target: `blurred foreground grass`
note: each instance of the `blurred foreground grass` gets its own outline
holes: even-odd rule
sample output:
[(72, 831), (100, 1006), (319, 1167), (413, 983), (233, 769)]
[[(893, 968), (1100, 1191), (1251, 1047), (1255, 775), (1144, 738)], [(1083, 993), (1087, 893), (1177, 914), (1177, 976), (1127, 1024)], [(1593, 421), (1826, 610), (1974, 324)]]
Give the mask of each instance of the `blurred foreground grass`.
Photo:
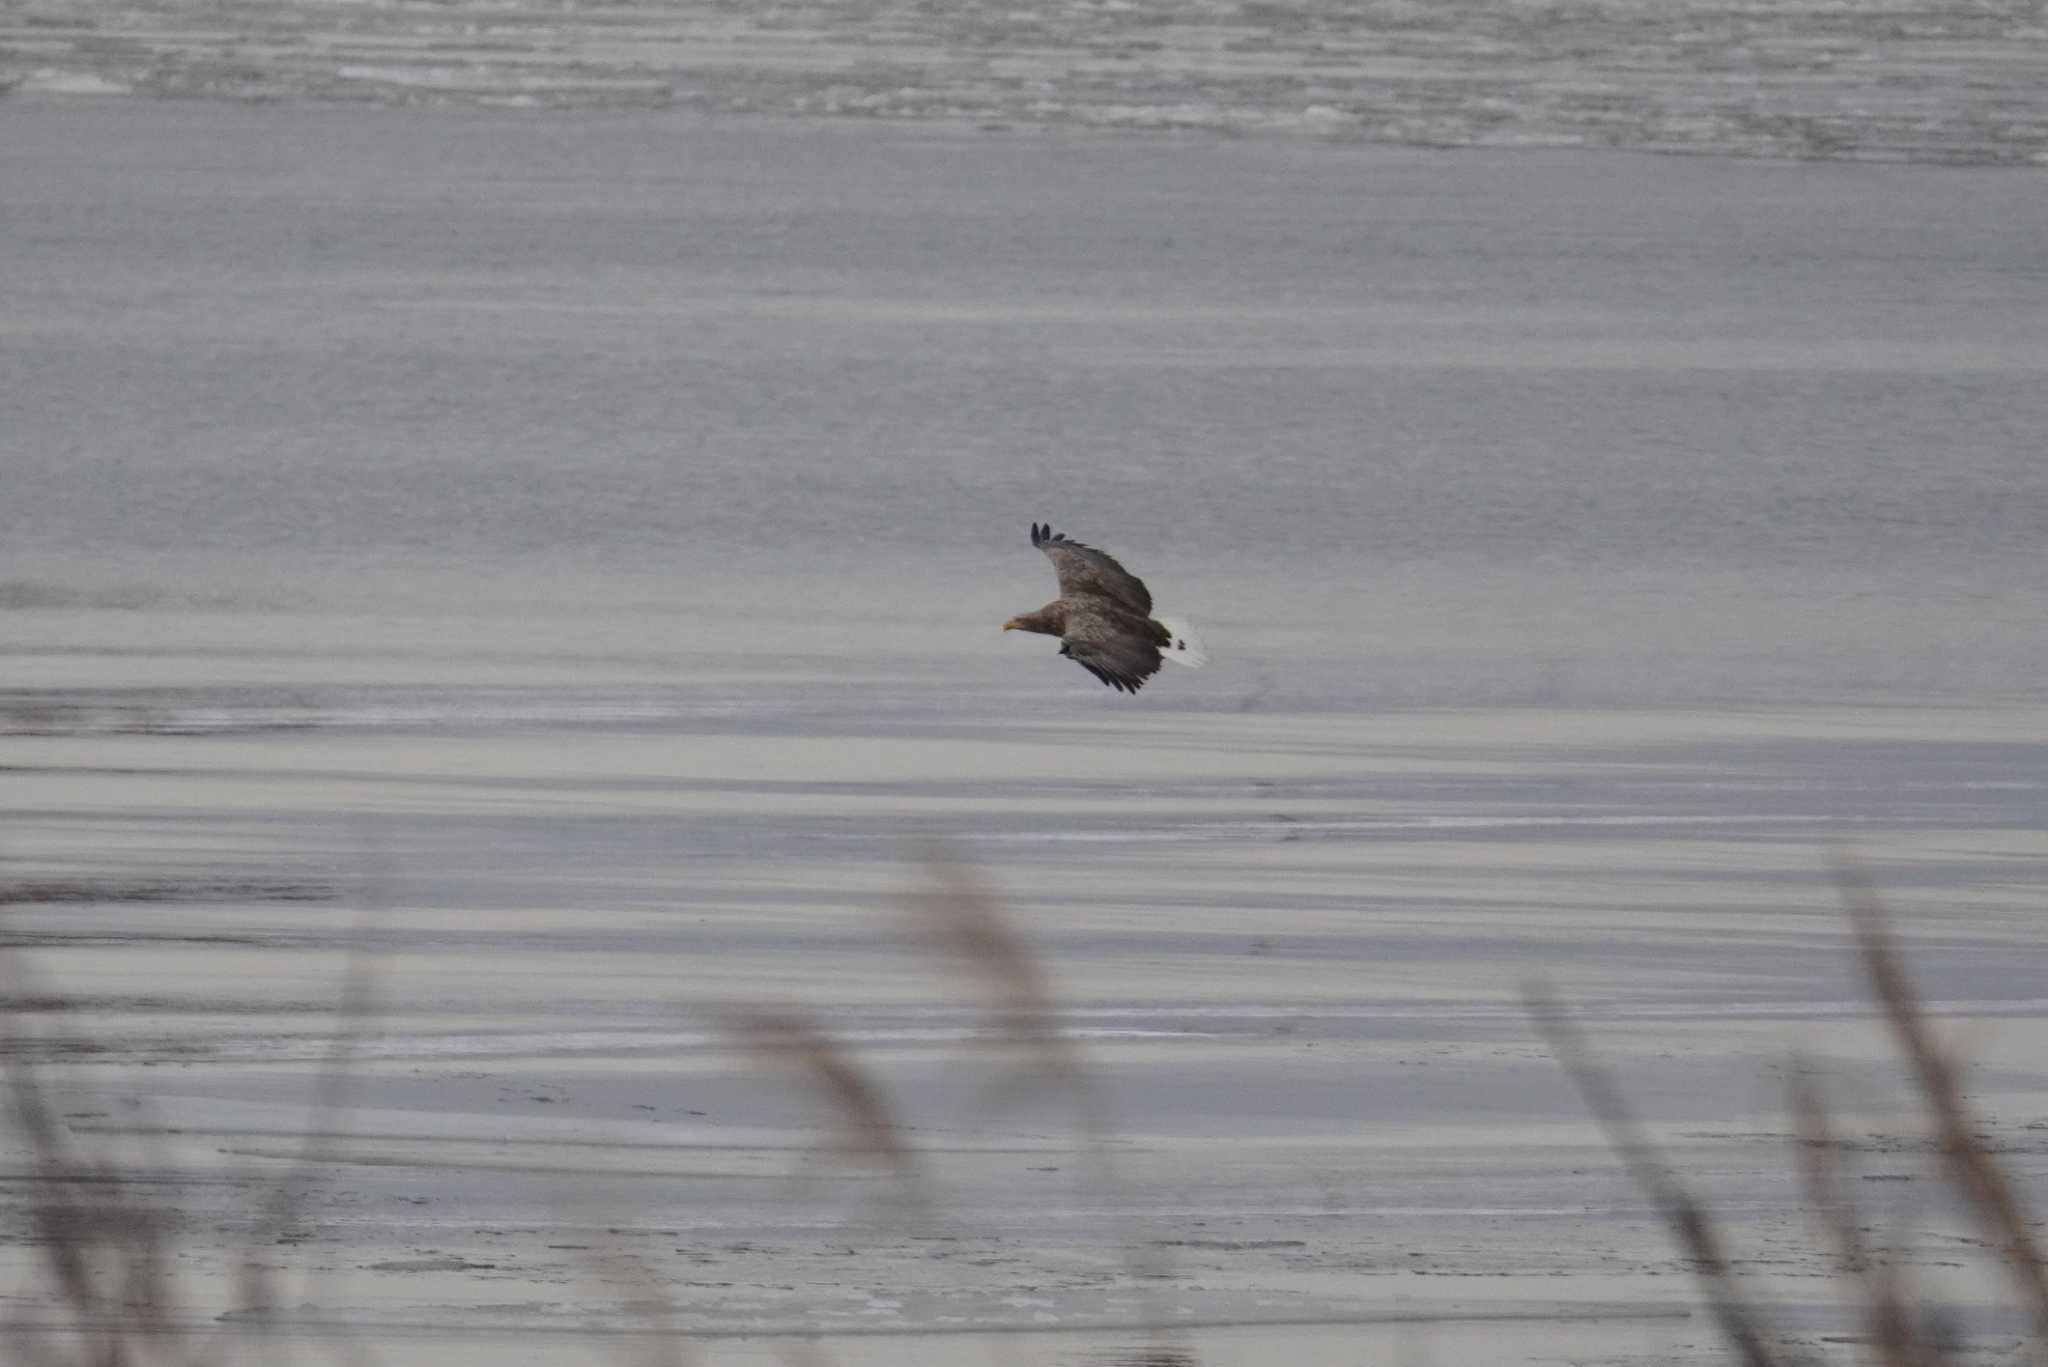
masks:
[[(162, 1193), (175, 1190), (164, 1154), (92, 1144), (70, 1131), (44, 1077), (60, 1054), (38, 1036), (37, 1005), (54, 999), (18, 947), (0, 948), (0, 1062), (7, 1094), (7, 1178), (27, 1185), (25, 1241), (38, 1252), (34, 1280), (18, 1300), (38, 1307), (37, 1324), (0, 1331), (0, 1360), (58, 1367), (142, 1367), (284, 1361), (295, 1353), (280, 1288), (294, 1228), (350, 1103), (352, 1059), (375, 1014), (375, 961), (364, 948), (353, 954), (326, 1062), (317, 1076), (296, 1162), (243, 1182), (253, 1205), (232, 1268), (229, 1313), (205, 1322), (178, 1272), (179, 1218)], [(1528, 1012), (1631, 1178), (1655, 1207), (1690, 1267), (1731, 1362), (1748, 1367), (1799, 1367), (1848, 1359), (1888, 1367), (1956, 1367), (1985, 1358), (1965, 1341), (1952, 1310), (1915, 1283), (1904, 1248), (1879, 1235), (1850, 1178), (1858, 1147), (1838, 1136), (1819, 1067), (1800, 1058), (1788, 1072), (1787, 1112), (1797, 1121), (1791, 1155), (1812, 1229), (1848, 1289), (1854, 1358), (1824, 1357), (1779, 1328), (1756, 1288), (1740, 1275), (1715, 1214), (1658, 1149), (1567, 1005), (1536, 984), (1528, 990)], [(926, 887), (903, 902), (910, 923), (974, 989), (984, 1015), (982, 1081), (991, 1097), (1056, 1094), (1072, 1114), (1075, 1146), (1099, 1195), (1112, 1196), (1118, 1182), (1106, 1113), (1087, 1056), (1064, 1024), (1046, 972), (966, 864), (935, 848), (926, 855)], [(2048, 1362), (2048, 1264), (2020, 1190), (1981, 1138), (1957, 1062), (1914, 993), (1876, 889), (1846, 864), (1837, 878), (1869, 993), (1890, 1032), (1937, 1153), (1941, 1179), (1996, 1251), (2007, 1303), (2032, 1326), (2010, 1361)], [(766, 1004), (730, 1013), (724, 1023), (736, 1050), (800, 1077), (832, 1124), (820, 1161), (879, 1169), (908, 1217), (930, 1216), (939, 1198), (888, 1091), (855, 1048), (803, 1013)], [(693, 1364), (716, 1356), (670, 1326), (661, 1278), (626, 1250), (592, 1250), (589, 1276), (647, 1322), (630, 1352), (648, 1363)], [(1156, 1271), (1137, 1239), (1124, 1238), (1124, 1278), (1141, 1313), (1131, 1332), (1150, 1345), (1121, 1360), (1121, 1367), (1198, 1367), (1154, 1309), (1146, 1286)], [(344, 1336), (332, 1350), (344, 1362), (371, 1360)], [(831, 1362), (821, 1347), (792, 1350), (810, 1367)]]

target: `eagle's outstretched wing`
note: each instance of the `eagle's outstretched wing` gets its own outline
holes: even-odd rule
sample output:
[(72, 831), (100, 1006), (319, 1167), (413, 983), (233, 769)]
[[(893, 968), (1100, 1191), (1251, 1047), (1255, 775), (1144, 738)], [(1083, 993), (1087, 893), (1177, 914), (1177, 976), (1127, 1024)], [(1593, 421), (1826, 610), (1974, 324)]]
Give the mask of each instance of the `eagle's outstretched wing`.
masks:
[(1049, 525), (1032, 524), (1031, 543), (1043, 551), (1053, 563), (1061, 597), (1069, 599), (1099, 595), (1142, 616), (1149, 616), (1152, 608), (1151, 596), (1145, 585), (1106, 553), (1053, 532)]
[(1122, 613), (1069, 612), (1061, 653), (1081, 664), (1106, 685), (1135, 694), (1162, 665), (1160, 646), (1144, 628), (1151, 626), (1142, 620), (1127, 620)]

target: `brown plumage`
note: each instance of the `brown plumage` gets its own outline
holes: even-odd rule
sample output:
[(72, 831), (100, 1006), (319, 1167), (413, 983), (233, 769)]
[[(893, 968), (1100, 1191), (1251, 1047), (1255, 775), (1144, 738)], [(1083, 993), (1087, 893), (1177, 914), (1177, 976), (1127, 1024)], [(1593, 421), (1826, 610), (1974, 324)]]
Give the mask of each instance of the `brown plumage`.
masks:
[(1053, 532), (1049, 526), (1032, 525), (1031, 543), (1046, 554), (1055, 568), (1060, 597), (1037, 611), (1011, 618), (1003, 628), (1059, 636), (1063, 643), (1060, 651), (1112, 688), (1135, 694), (1160, 667), (1164, 658), (1177, 657), (1184, 663), (1199, 663), (1199, 656), (1175, 629), (1151, 618), (1152, 598), (1145, 585), (1106, 553)]

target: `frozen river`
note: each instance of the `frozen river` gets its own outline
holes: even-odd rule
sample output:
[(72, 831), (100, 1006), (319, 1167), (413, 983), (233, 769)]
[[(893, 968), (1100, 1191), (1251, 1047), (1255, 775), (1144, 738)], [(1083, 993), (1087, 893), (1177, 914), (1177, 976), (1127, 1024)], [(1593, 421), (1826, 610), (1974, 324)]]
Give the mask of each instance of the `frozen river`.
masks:
[[(767, 1362), (810, 1333), (840, 1362), (1129, 1362), (1162, 1322), (1206, 1364), (1380, 1360), (1698, 1362), (1713, 1356), (1682, 1262), (1600, 1144), (1520, 1005), (1531, 974), (1577, 1005), (1657, 1132), (1721, 1210), (1739, 1261), (1802, 1336), (1836, 1333), (1836, 1287), (1795, 1206), (1780, 1081), (1790, 1047), (1830, 1056), (1877, 1209), (1966, 1303), (1991, 1285), (1932, 1197), (1925, 1155), (1846, 952), (1830, 853), (1853, 850), (1893, 900), (1926, 993), (1966, 1038), (1990, 1131), (2022, 1180), (2042, 1174), (2044, 642), (2048, 316), (2041, 181), (2003, 173), (791, 123), (649, 112), (568, 115), (38, 102), (13, 103), (0, 159), (0, 690), (8, 938), (69, 1134), (128, 1153), (175, 1208), (194, 1317), (212, 1324), (269, 1184), (294, 1166), (352, 945), (366, 945), (374, 999), (299, 1218), (262, 1253), (287, 1268), (297, 1334), (353, 1334), (385, 1361), (601, 1361), (668, 1315), (710, 1362)], [(1122, 698), (999, 623), (1051, 595), (1033, 519), (1108, 547), (1207, 632), (1217, 662)], [(1018, 1086), (981, 982), (906, 912), (932, 838), (975, 869), (1039, 959), (1103, 1110), (1106, 1169), (1058, 1086)], [(842, 1124), (800, 1078), (734, 1046), (733, 1011), (801, 1008), (875, 1070), (929, 1201), (910, 1212), (886, 1166), (826, 1154)], [(15, 1182), (0, 1255), (31, 1263)]]
[(651, 108), (1000, 127), (1132, 128), (1267, 138), (1487, 148), (1590, 147), (1805, 159), (2029, 166), (2048, 163), (2048, 29), (2036, 4), (1893, 0), (1881, 5), (1799, 0), (1751, 6), (1706, 0), (1580, 0), (1573, 4), (1390, 0), (963, 0), (921, 5), (889, 0), (785, 0), (745, 5), (624, 0), (439, 0), (435, 3), (233, 0), (207, 7), (136, 0), (71, 0), (0, 14), (0, 91), (537, 110)]

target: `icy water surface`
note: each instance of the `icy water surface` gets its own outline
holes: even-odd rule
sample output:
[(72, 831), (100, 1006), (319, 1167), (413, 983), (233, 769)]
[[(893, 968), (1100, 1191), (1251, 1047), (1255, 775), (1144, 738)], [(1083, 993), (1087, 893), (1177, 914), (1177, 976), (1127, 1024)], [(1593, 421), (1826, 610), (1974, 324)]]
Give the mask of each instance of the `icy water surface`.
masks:
[(1688, 0), (1587, 0), (1572, 4), (1388, 0), (1010, 0), (910, 6), (886, 0), (787, 0), (745, 5), (445, 0), (432, 5), (231, 0), (198, 8), (114, 0), (70, 0), (63, 6), (16, 6), (0, 16), (0, 92), (197, 96), (266, 101), (315, 98), (416, 106), (685, 108), (866, 119), (1162, 129), (1443, 146), (1589, 146), (1781, 157), (2032, 165), (2048, 159), (2048, 28), (2036, 4), (1897, 0), (1881, 5), (1789, 0), (1759, 6)]
[[(36, 972), (24, 988), (74, 1141), (128, 1147), (153, 1175), (176, 1168), (182, 1274), (202, 1323), (233, 1301), (223, 1274), (258, 1235), (262, 1192), (301, 1162), (307, 1124), (331, 1135), (286, 1243), (257, 1253), (287, 1268), (296, 1333), (320, 1345), (344, 1331), (388, 1361), (600, 1360), (671, 1324), (720, 1361), (770, 1360), (793, 1335), (823, 1334), (835, 1361), (1110, 1362), (1163, 1335), (1214, 1362), (1346, 1363), (1428, 1347), (1500, 1362), (1718, 1360), (1664, 1229), (1614, 1166), (1524, 1015), (1523, 987), (1538, 978), (1574, 1004), (1675, 1159), (1718, 1211), (1738, 1263), (1803, 1342), (1847, 1328), (1795, 1195), (1781, 1088), (1791, 1049), (1822, 1057), (1873, 1203), (1959, 1305), (1974, 1340), (2010, 1343), (1976, 1237), (1930, 1210), (1931, 1155), (1854, 974), (1827, 852), (1853, 848), (1892, 896), (1932, 1009), (1968, 1035), (1987, 1135), (2025, 1184), (2037, 1181), (2043, 1109), (2042, 720), (2039, 708), (1110, 716), (783, 730), (745, 726), (22, 738), (9, 745), (9, 877), (20, 877), (6, 931)], [(1047, 972), (1087, 1090), (1003, 1046), (1002, 991), (905, 909), (939, 877), (921, 865), (933, 835), (968, 860)], [(792, 1068), (735, 1047), (734, 1012), (802, 1010), (869, 1067), (898, 1119), (923, 1205), (909, 1206), (892, 1166), (843, 1155), (844, 1119)], [(350, 1047), (344, 1109), (310, 1113), (353, 946), (367, 947), (374, 1004)]]
[[(1037, 519), (1110, 548), (1219, 638), (1225, 667), (1160, 688), (1141, 707), (1338, 711), (1399, 705), (1991, 700), (2041, 696), (2048, 411), (2048, 185), (2015, 173), (1226, 143), (1072, 134), (1019, 136), (643, 114), (562, 116), (125, 104), (18, 104), (8, 111), (0, 579), (19, 684), (147, 688), (59, 726), (414, 718), (430, 723), (533, 707), (560, 721), (563, 695), (437, 695), (443, 685), (584, 688), (598, 717), (696, 715), (721, 708), (964, 711), (1100, 707), (1065, 666), (996, 627), (1050, 593), (1023, 533)], [(669, 686), (696, 664), (737, 673), (723, 691)], [(0, 709), (0, 726), (38, 725), (34, 698)], [(195, 700), (167, 690), (219, 683), (243, 691)]]
[[(15, 102), (0, 149), (0, 627), (4, 928), (70, 1136), (129, 1148), (176, 1205), (195, 1321), (241, 1325), (228, 1273), (297, 1156), (354, 945), (375, 988), (300, 1218), (268, 1242), (304, 1336), (352, 1331), (386, 1361), (600, 1361), (666, 1314), (723, 1362), (773, 1361), (816, 1332), (841, 1362), (1133, 1362), (1161, 1324), (1208, 1362), (1486, 1361), (1711, 1361), (1681, 1260), (1611, 1162), (1523, 1015), (1531, 973), (1575, 1004), (1796, 1334), (1838, 1333), (1835, 1286), (1792, 1201), (1780, 1072), (1792, 1045), (1833, 1057), (1877, 1212), (1938, 1222), (1924, 1148), (1846, 955), (1830, 852), (1854, 850), (1895, 902), (1927, 995), (1968, 1038), (1987, 1127), (2024, 1182), (2038, 1181), (2042, 1079), (2043, 633), (2048, 353), (2039, 179), (1938, 168), (1821, 167), (823, 125), (650, 113), (571, 115)], [(1217, 661), (1124, 698), (999, 624), (1052, 592), (1024, 531), (1035, 518), (1110, 547), (1207, 632)], [(971, 864), (1046, 970), (1100, 1110), (992, 1050), (991, 988), (904, 910), (936, 848)], [(735, 1048), (734, 1011), (800, 1008), (873, 1067), (902, 1121), (927, 1205), (912, 1210), (887, 1166), (833, 1155), (845, 1129), (799, 1075)], [(1967, 1231), (1912, 1244), (1965, 1304), (1987, 1295)], [(8, 1266), (34, 1259), (11, 1183)], [(1968, 1331), (1994, 1347), (2012, 1326), (1973, 1311)]]

